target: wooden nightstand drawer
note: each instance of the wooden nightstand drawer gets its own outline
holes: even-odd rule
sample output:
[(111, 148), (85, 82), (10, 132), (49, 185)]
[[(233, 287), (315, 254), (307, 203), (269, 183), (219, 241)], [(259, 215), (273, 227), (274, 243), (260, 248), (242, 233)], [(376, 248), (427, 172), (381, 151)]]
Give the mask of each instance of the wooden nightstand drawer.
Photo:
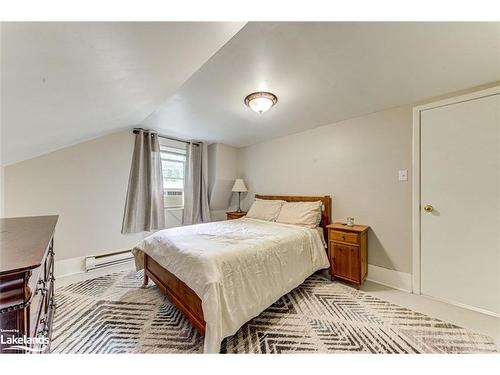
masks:
[(360, 243), (359, 242), (359, 237), (357, 233), (344, 232), (332, 230), (330, 232), (330, 241), (338, 241), (356, 244)]

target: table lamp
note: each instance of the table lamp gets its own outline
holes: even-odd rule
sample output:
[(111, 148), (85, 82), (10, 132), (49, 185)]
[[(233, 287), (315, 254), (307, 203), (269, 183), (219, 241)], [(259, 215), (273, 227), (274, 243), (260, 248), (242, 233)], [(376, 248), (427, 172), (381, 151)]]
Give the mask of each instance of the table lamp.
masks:
[(232, 188), (232, 192), (237, 192), (238, 194), (238, 208), (237, 212), (242, 212), (240, 205), (241, 195), (242, 192), (247, 192), (248, 190), (243, 179), (236, 179)]

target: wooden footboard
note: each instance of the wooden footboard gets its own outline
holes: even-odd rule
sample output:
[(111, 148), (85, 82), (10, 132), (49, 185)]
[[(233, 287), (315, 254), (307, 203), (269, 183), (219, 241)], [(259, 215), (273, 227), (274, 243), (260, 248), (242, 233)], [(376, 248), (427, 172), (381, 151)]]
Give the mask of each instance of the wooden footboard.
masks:
[(175, 276), (160, 265), (153, 259), (144, 253), (144, 282), (146, 286), (148, 282), (148, 278), (151, 278), (155, 283), (170, 300), (186, 317), (203, 336), (205, 333), (205, 324), (202, 307), (201, 300), (193, 290)]

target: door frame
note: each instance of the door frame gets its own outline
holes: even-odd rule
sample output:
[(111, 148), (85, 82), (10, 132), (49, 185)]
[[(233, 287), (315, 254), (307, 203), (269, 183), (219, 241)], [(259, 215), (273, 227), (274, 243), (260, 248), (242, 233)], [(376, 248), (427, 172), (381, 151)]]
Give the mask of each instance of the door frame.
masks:
[(417, 294), (421, 294), (421, 180), (420, 182), (421, 166), (420, 162), (421, 158), (421, 112), (436, 108), (469, 101), (480, 98), (495, 95), (500, 93), (500, 85), (484, 89), (465, 94), (416, 106), (413, 109), (413, 139), (412, 162), (412, 293)]

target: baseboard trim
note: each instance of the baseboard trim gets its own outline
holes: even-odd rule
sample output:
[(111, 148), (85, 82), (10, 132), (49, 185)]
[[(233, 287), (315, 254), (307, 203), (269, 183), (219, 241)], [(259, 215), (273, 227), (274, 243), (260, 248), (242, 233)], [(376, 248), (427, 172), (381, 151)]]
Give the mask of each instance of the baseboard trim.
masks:
[(367, 280), (373, 282), (389, 287), (406, 292), (411, 293), (412, 289), (412, 279), (411, 274), (381, 267), (369, 264), (368, 267), (368, 273)]
[(85, 257), (78, 257), (56, 261), (55, 264), (55, 287), (57, 288), (66, 286), (70, 284), (102, 276), (110, 273), (134, 269), (135, 265), (133, 260), (110, 266), (88, 271), (85, 270)]
[(421, 296), (437, 301), (456, 306), (461, 308), (470, 310), (498, 318), (500, 318), (500, 313), (498, 313), (488, 310), (473, 306), (459, 302), (442, 298), (432, 296), (424, 294), (421, 294)]

